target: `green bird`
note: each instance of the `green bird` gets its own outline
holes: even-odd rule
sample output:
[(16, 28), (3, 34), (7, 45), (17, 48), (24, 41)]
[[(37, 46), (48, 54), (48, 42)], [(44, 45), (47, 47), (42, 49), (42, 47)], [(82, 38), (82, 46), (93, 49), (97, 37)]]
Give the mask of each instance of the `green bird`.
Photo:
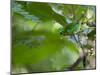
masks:
[(61, 28), (60, 30), (60, 34), (63, 35), (68, 35), (75, 34), (80, 31), (81, 25), (79, 24), (70, 23), (67, 27), (66, 25), (66, 28)]

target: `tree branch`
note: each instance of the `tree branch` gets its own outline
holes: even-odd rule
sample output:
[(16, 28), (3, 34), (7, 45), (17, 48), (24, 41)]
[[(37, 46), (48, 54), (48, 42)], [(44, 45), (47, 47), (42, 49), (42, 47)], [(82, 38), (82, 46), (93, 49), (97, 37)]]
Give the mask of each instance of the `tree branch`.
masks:
[(78, 40), (76, 38), (74, 34), (73, 35), (73, 36), (76, 41), (82, 49), (83, 56), (78, 58), (76, 62), (72, 65), (73, 68), (79, 64), (82, 59), (83, 61), (83, 66), (85, 69), (86, 65), (86, 55), (87, 55), (85, 51), (83, 46), (79, 40), (79, 37)]

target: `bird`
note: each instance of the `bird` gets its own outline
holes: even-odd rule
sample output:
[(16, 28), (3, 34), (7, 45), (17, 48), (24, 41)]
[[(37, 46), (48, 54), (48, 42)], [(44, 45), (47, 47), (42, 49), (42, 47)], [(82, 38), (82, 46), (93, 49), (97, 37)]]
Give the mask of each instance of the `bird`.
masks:
[(76, 23), (72, 23), (68, 24), (65, 28), (60, 28), (60, 34), (63, 35), (69, 35), (78, 33), (80, 31), (81, 25), (78, 23), (74, 24)]

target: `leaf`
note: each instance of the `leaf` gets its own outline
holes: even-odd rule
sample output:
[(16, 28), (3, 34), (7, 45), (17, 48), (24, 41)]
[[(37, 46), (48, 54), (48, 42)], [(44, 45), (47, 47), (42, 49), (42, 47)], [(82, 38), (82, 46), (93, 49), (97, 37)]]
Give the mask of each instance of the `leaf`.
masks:
[(18, 3), (13, 1), (12, 4), (12, 15), (13, 17), (15, 13), (20, 15), (29, 20), (32, 20), (34, 22), (38, 21), (37, 22), (39, 21), (39, 18), (33, 15), (30, 15), (29, 12), (28, 12), (21, 8), (24, 7), (20, 4), (18, 4)]
[[(32, 65), (28, 65), (27, 70), (28, 68), (30, 73), (31, 72), (44, 72), (42, 71), (46, 72), (55, 71), (68, 70), (66, 69), (74, 63), (72, 62), (75, 62), (78, 57), (79, 57), (77, 53), (77, 52), (69, 50), (68, 49), (67, 47), (63, 48), (62, 50), (58, 51), (53, 55), (49, 58), (36, 64)], [(30, 71), (29, 67), (30, 68), (32, 69)]]
[[(38, 32), (31, 32), (27, 33), (23, 34), (25, 33), (23, 33), (19, 35), (19, 34), (15, 36), (17, 38), (13, 39), (16, 41), (12, 43), (14, 44), (13, 47), (13, 56), (14, 60), (13, 58), (14, 63), (20, 64), (19, 63), (23, 64), (25, 63), (29, 63), (33, 64), (38, 62), (42, 60), (47, 58), (53, 54), (57, 51), (61, 50), (65, 45), (68, 45), (63, 41), (65, 40), (61, 40), (59, 36), (49, 33), (45, 33), (44, 31), (44, 33)], [(24, 41), (24, 43), (20, 41), (25, 40), (27, 41), (25, 42), (31, 41), (28, 39), (33, 38), (33, 42), (31, 39), (32, 42), (30, 42), (27, 44), (26, 45)], [(43, 38), (43, 42), (41, 39), (40, 41), (42, 42), (39, 42), (39, 38), (40, 39)], [(32, 46), (32, 47), (30, 46), (31, 44)], [(53, 44), (52, 42), (53, 40)], [(35, 38), (37, 39), (34, 39)], [(71, 48), (72, 50), (72, 47)]]
[(32, 20), (28, 19), (27, 19), (21, 15), (16, 13), (14, 13), (12, 19), (13, 17), (13, 26), (11, 26), (16, 28), (17, 26), (17, 31), (21, 32), (24, 31), (32, 31), (30, 30), (34, 29), (35, 26), (38, 22), (37, 21), (33, 22)]
[(23, 2), (17, 2), (22, 5), (24, 10), (27, 10), (25, 11), (29, 12), (30, 16), (31, 15), (37, 16), (40, 20), (45, 21), (47, 21), (49, 19), (50, 20), (54, 20), (64, 26), (66, 26), (66, 22), (67, 24), (66, 19), (64, 16), (63, 16), (59, 14), (52, 10), (54, 9), (47, 3), (43, 3), (33, 2), (30, 3), (29, 1), (27, 4), (27, 2), (23, 4)]
[(66, 18), (73, 20), (75, 23), (78, 19), (78, 21), (84, 17), (80, 17), (87, 11), (87, 7), (89, 6), (85, 6), (75, 5), (68, 4), (70, 5), (63, 5), (63, 12), (65, 17), (66, 15)]
[(94, 40), (96, 37), (96, 31), (95, 27), (92, 31), (87, 34), (88, 38), (92, 40)]

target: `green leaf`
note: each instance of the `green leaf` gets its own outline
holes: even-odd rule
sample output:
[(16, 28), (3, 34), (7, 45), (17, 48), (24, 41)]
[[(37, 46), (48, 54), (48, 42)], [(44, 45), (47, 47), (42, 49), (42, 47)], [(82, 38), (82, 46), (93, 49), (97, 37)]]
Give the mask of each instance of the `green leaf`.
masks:
[(88, 38), (92, 40), (94, 40), (96, 37), (96, 31), (95, 27), (92, 31), (87, 34)]
[(33, 15), (30, 15), (29, 12), (28, 12), (23, 9), (22, 10), (23, 6), (22, 5), (17, 3), (18, 2), (12, 2), (12, 15), (13, 17), (15, 13), (20, 15), (29, 20), (32, 20), (34, 22), (39, 21), (39, 18)]
[(27, 19), (23, 16), (19, 14), (15, 13), (14, 13), (12, 17), (13, 18), (13, 22), (12, 27), (14, 28), (15, 26), (16, 30), (16, 31), (21, 32), (25, 31), (29, 31), (33, 30), (38, 22), (38, 21), (33, 22), (32, 20), (28, 19)]
[[(57, 35), (50, 33), (44, 32), (40, 32), (41, 31), (37, 32), (30, 32), (19, 34), (13, 37), (14, 38), (15, 38), (13, 41), (13, 62), (17, 64), (30, 64), (28, 63), (33, 64), (39, 62), (53, 55), (54, 53), (55, 55), (55, 52), (62, 50), (63, 47), (67, 46), (66, 51), (68, 47), (69, 48), (72, 49), (70, 50), (75, 49), (73, 45), (72, 47), (73, 44), (68, 41), (65, 42), (65, 40), (59, 39), (61, 38)], [(77, 49), (76, 54), (78, 50), (79, 49)], [(53, 44), (52, 42), (53, 40)]]
[(23, 2), (17, 2), (23, 6), (22, 10), (23, 9), (29, 13), (31, 15), (37, 16), (40, 20), (45, 21), (50, 20), (54, 20), (64, 26), (66, 26), (66, 22), (67, 24), (66, 19), (64, 16), (63, 16), (59, 14), (52, 10), (54, 9), (47, 3), (43, 3), (33, 2), (25, 2), (23, 5)]

